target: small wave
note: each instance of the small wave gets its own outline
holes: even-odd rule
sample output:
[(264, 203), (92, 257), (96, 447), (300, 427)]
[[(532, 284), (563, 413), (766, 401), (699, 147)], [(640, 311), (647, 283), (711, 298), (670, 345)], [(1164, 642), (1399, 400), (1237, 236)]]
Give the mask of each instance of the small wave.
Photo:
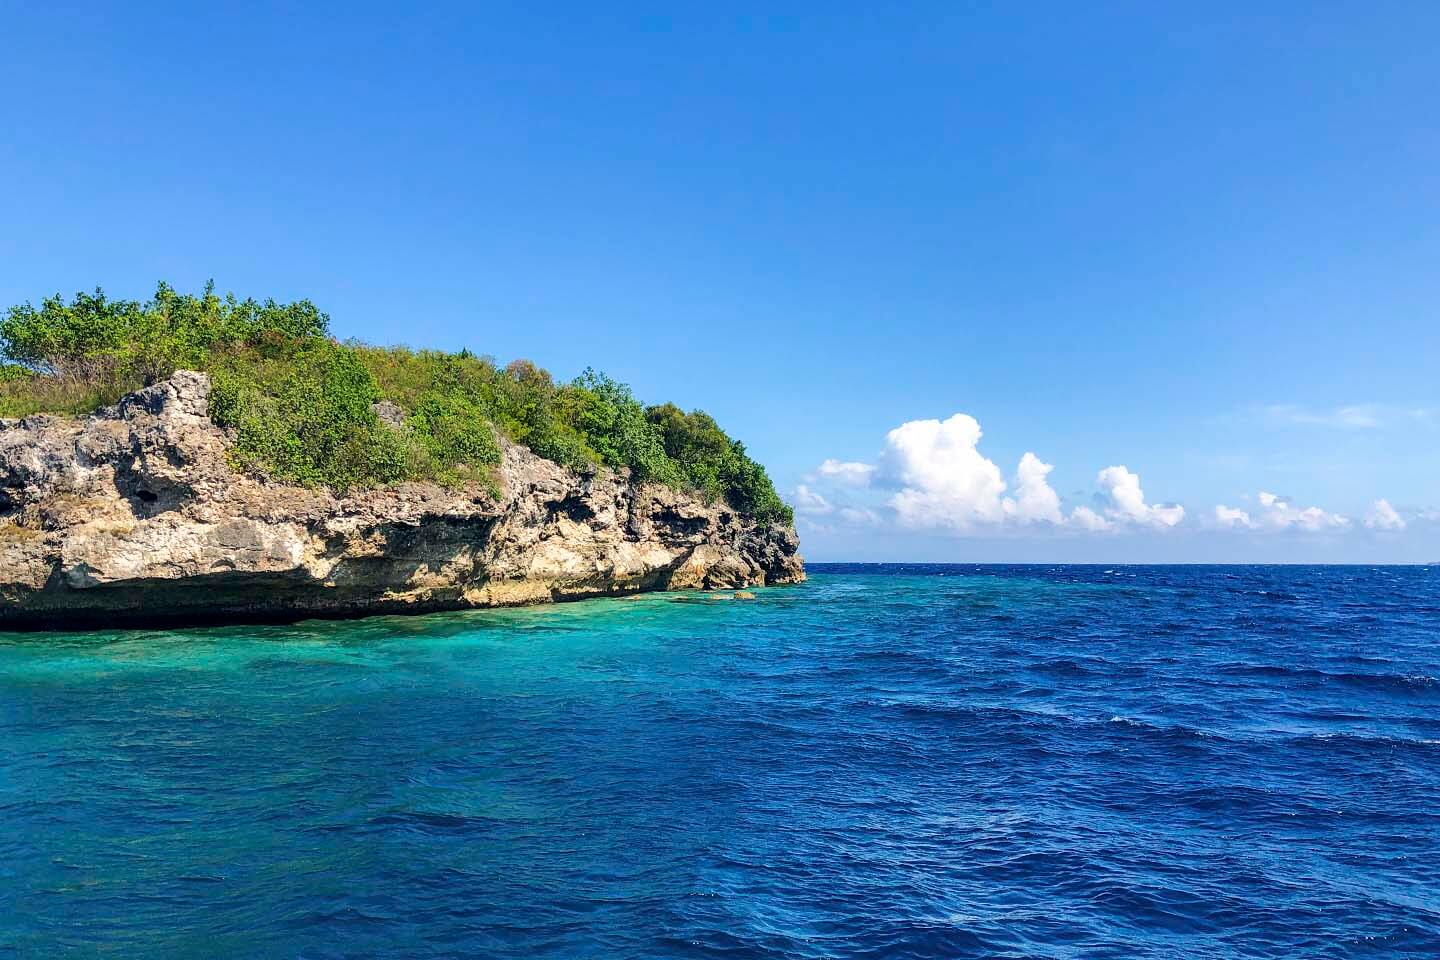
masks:
[(1406, 675), (1390, 674), (1346, 673), (1336, 675), (1338, 680), (1345, 683), (1365, 687), (1386, 690), (1416, 692), (1435, 690), (1440, 684), (1436, 677), (1420, 674), (1412, 674)]
[(1426, 674), (1402, 674), (1359, 672), (1332, 672), (1312, 667), (1296, 667), (1274, 664), (1230, 663), (1217, 666), (1217, 672), (1234, 676), (1259, 677), (1272, 677), (1313, 684), (1337, 683), (1385, 692), (1425, 692), (1440, 689), (1440, 679)]
[(1310, 748), (1351, 747), (1367, 750), (1382, 749), (1417, 749), (1428, 750), (1440, 745), (1440, 739), (1430, 738), (1410, 738), (1380, 734), (1367, 734), (1348, 732), (1330, 732), (1300, 735), (1291, 737), (1285, 741), (1291, 745)]
[[(1440, 579), (1364, 569), (1139, 567), (965, 567), (824, 572), (759, 607), (656, 603), (612, 616), (552, 611), (342, 622), (305, 632), (208, 634), (204, 645), (162, 637), (132, 641), (119, 652), (146, 669), (114, 673), (115, 649), (1, 644), (0, 720), (7, 753), (0, 779), (0, 884), (33, 891), (0, 937), (23, 955), (53, 954), (58, 930), (72, 951), (184, 956), (282, 942), (293, 956), (629, 956), (917, 959), (936, 956), (1310, 957), (1440, 958), (1440, 913), (1432, 901), (1440, 832), (1440, 655), (1435, 642)], [(1258, 589), (1301, 598), (1286, 606)]]
[(1086, 677), (1095, 675), (1096, 671), (1072, 659), (1055, 659), (1043, 661), (1029, 665), (1027, 669), (1035, 672), (1067, 677)]
[(1209, 741), (1222, 742), (1227, 739), (1219, 734), (1182, 724), (1159, 724), (1130, 717), (1116, 715), (1109, 718), (1107, 725), (1118, 726), (1148, 737), (1153, 737), (1160, 740), (1177, 742), (1196, 741)]

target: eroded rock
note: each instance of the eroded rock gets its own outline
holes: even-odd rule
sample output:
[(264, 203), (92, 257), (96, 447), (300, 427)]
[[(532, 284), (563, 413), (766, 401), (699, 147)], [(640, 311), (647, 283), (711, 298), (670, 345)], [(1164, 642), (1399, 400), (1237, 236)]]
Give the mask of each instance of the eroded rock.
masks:
[(273, 483), (232, 470), (226, 458), (230, 440), (208, 417), (209, 378), (183, 371), (83, 420), (44, 416), (0, 422), (0, 626), (49, 627), (95, 624), (275, 619), (524, 604), (662, 589), (733, 589), (805, 579), (793, 529), (762, 528), (724, 504), (709, 504), (671, 487), (640, 486), (608, 470), (585, 476), (504, 443), (498, 495), (477, 486), (457, 489), (414, 483), (338, 496), (331, 492)]

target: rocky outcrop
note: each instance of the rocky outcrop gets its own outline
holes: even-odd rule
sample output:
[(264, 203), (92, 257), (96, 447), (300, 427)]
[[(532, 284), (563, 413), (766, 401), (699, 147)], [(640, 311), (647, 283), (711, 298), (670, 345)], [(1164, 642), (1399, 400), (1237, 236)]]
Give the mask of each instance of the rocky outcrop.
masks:
[(526, 448), (505, 443), (496, 489), (407, 484), (338, 496), (329, 491), (281, 485), (234, 471), (227, 461), (228, 436), (208, 418), (209, 379), (201, 373), (181, 372), (83, 420), (44, 416), (0, 422), (0, 626), (25, 627), (277, 619), (525, 604), (662, 589), (731, 589), (804, 580), (797, 538), (792, 528), (764, 527), (731, 508), (662, 486), (638, 485), (609, 470), (583, 475), (531, 454)]

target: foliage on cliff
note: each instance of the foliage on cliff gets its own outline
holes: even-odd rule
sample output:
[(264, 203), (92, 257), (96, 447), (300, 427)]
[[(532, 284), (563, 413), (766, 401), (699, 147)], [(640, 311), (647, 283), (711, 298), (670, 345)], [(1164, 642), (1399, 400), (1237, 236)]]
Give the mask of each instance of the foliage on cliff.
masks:
[(499, 434), (528, 446), (540, 455), (584, 471), (600, 465), (628, 469), (636, 479), (697, 490), (767, 522), (793, 520), (764, 470), (706, 414), (667, 404), (645, 408), (622, 383), (590, 370), (568, 383), (556, 383), (548, 372), (523, 359), (502, 368), (486, 357), (337, 342), (329, 334), (329, 318), (307, 300), (285, 303), (218, 296), (210, 285), (199, 296), (179, 293), (162, 283), (149, 301), (110, 300), (100, 290), (10, 308), (0, 321), (0, 418), (41, 412), (83, 414), (182, 368), (204, 370), (214, 378), (211, 413), (216, 422), (234, 430), (236, 465), (296, 483), (354, 487), (417, 479), (451, 482), (486, 478), (500, 457)]

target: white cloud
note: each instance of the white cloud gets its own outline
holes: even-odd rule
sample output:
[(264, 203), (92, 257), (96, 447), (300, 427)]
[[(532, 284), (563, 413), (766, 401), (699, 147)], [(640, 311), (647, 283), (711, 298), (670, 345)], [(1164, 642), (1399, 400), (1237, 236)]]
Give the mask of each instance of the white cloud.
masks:
[(1262, 490), (1258, 495), (1259, 509), (1253, 514), (1241, 509), (1220, 505), (1215, 508), (1215, 518), (1221, 526), (1237, 529), (1280, 531), (1295, 529), (1306, 532), (1316, 532), (1344, 529), (1351, 525), (1349, 518), (1314, 507), (1299, 509), (1293, 506), (1288, 499)]
[(1437, 412), (1434, 408), (1412, 407), (1374, 403), (1363, 403), (1324, 408), (1314, 408), (1296, 404), (1276, 404), (1262, 408), (1261, 414), (1270, 423), (1281, 426), (1312, 426), (1346, 430), (1373, 430), (1409, 426), (1434, 426)]
[(1223, 505), (1217, 505), (1214, 509), (1215, 520), (1221, 527), (1242, 528), (1252, 528), (1253, 524), (1250, 515), (1246, 510), (1228, 507)]
[(1407, 523), (1385, 498), (1381, 498), (1374, 502), (1364, 521), (1366, 527), (1374, 530), (1389, 531), (1396, 531), (1406, 529)]
[(881, 521), (880, 516), (868, 508), (848, 507), (839, 509), (839, 517), (847, 523), (857, 526), (877, 526)]
[(1269, 492), (1261, 491), (1257, 498), (1263, 509), (1261, 516), (1261, 524), (1283, 529), (1293, 527), (1312, 532), (1350, 526), (1350, 520), (1346, 517), (1328, 512), (1316, 507), (1297, 509), (1286, 499)]
[(1364, 404), (1341, 406), (1329, 409), (1313, 409), (1293, 404), (1276, 404), (1265, 408), (1266, 417), (1276, 423), (1294, 425), (1321, 426), (1346, 429), (1375, 429), (1382, 425), (1384, 411), (1376, 404)]
[(1050, 486), (1047, 478), (1054, 468), (1049, 464), (1042, 462), (1034, 453), (1028, 452), (1022, 456), (1016, 470), (1016, 488), (1014, 498), (1005, 498), (1002, 504), (1006, 514), (1022, 522), (1034, 522), (1041, 521), (1058, 524), (1063, 522), (1058, 494)]
[(1077, 506), (1072, 511), (1070, 518), (1071, 525), (1083, 530), (1099, 532), (1110, 529), (1112, 524), (1093, 510), (1085, 506)]
[(1053, 468), (1028, 451), (1020, 460), (1016, 473), (1014, 497), (1006, 496), (1007, 486), (997, 465), (977, 450), (983, 433), (977, 420), (965, 414), (956, 414), (945, 420), (919, 420), (906, 423), (888, 433), (877, 478), (900, 488), (888, 501), (902, 526), (947, 528), (964, 531), (980, 526), (994, 526), (1009, 520), (1021, 523), (1063, 523), (1058, 496), (1046, 479)]
[(794, 505), (798, 513), (820, 515), (831, 513), (834, 509), (824, 496), (811, 490), (804, 484), (798, 484), (794, 492)]
[(880, 466), (880, 476), (901, 488), (889, 501), (903, 527), (946, 527), (965, 531), (979, 524), (993, 524), (1005, 518), (1001, 498), (1006, 488), (999, 468), (976, 449), (983, 432), (975, 418), (958, 413), (943, 422), (935, 419), (910, 421), (888, 432)]
[(824, 460), (818, 467), (819, 474), (836, 482), (859, 487), (868, 486), (876, 469), (874, 465), (861, 462), (841, 461), (832, 458)]
[(1182, 506), (1161, 504), (1150, 505), (1146, 503), (1139, 476), (1122, 465), (1106, 467), (1097, 475), (1097, 482), (1111, 501), (1111, 506), (1106, 508), (1106, 514), (1113, 521), (1162, 528), (1173, 527), (1183, 519), (1185, 510)]
[[(816, 531), (833, 532), (842, 527), (872, 527), (880, 525), (882, 517), (873, 510), (863, 506), (850, 505), (843, 502), (834, 502), (804, 482), (795, 487), (792, 498), (796, 511), (806, 521), (809, 528)], [(819, 522), (819, 518), (827, 518), (825, 522)]]
[(1017, 464), (1012, 487), (1008, 486), (999, 466), (977, 449), (984, 433), (975, 418), (958, 412), (945, 420), (932, 419), (908, 421), (888, 433), (877, 464), (826, 459), (806, 482), (834, 485), (823, 494), (803, 483), (795, 491), (797, 511), (814, 515), (831, 513), (853, 525), (877, 525), (882, 519), (872, 508), (847, 505), (839, 486), (871, 487), (894, 492), (884, 501), (898, 526), (913, 529), (996, 530), (1011, 526), (1067, 527), (1083, 531), (1105, 531), (1128, 525), (1165, 529), (1182, 522), (1185, 510), (1178, 505), (1147, 504), (1137, 475), (1122, 466), (1107, 467), (1096, 477), (1108, 504), (1099, 509), (1079, 505), (1066, 517), (1059, 496), (1048, 481), (1054, 467), (1027, 451)]

